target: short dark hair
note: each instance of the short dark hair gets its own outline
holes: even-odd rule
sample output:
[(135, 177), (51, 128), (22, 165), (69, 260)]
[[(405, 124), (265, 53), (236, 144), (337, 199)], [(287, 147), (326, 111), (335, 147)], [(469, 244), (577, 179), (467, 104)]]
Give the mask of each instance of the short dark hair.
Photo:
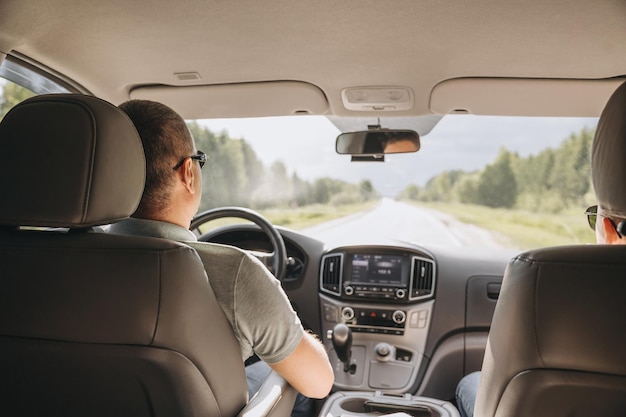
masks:
[(151, 218), (151, 214), (163, 211), (169, 205), (176, 172), (172, 169), (180, 159), (192, 154), (195, 148), (192, 136), (183, 118), (171, 108), (161, 103), (145, 100), (131, 100), (121, 104), (119, 108), (129, 116), (138, 132), (143, 144), (146, 161), (146, 181), (144, 191), (139, 206), (132, 216)]

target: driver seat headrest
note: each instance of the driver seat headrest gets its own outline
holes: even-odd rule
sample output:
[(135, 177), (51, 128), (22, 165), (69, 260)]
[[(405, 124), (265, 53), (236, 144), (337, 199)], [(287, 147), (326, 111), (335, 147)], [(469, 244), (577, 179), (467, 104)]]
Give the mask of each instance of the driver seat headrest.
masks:
[(136, 210), (142, 195), (145, 179), (145, 159), (141, 140), (130, 119), (114, 105), (94, 97), (75, 94), (52, 94), (34, 97), (15, 106), (0, 123), (0, 190), (4, 204), (0, 205), (0, 226), (25, 226), (83, 228), (110, 223), (130, 216)]

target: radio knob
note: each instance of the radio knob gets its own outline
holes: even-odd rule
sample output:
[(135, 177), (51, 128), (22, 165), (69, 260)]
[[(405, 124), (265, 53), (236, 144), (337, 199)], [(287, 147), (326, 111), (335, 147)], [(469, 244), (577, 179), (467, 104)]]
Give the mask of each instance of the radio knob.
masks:
[(405, 322), (406, 318), (406, 314), (401, 310), (397, 310), (393, 312), (392, 316), (392, 320), (397, 324), (401, 324)]
[(347, 321), (347, 320), (351, 320), (355, 317), (355, 313), (353, 309), (350, 307), (344, 307), (341, 312), (342, 318)]
[(401, 299), (405, 297), (406, 295), (406, 291), (403, 289), (397, 289), (395, 293), (396, 297), (399, 299)]
[(349, 286), (346, 286), (344, 289), (344, 293), (349, 296), (350, 294), (351, 296), (354, 292), (354, 291), (353, 287)]

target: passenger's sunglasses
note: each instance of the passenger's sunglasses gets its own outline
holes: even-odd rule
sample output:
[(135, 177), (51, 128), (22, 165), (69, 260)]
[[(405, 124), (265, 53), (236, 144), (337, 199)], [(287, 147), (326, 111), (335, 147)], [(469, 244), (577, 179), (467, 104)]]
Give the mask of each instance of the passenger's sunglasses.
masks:
[(587, 220), (589, 225), (591, 229), (595, 231), (596, 230), (597, 214), (598, 205), (594, 205), (589, 207), (585, 210), (585, 215), (587, 216)]
[[(589, 207), (585, 210), (585, 214), (587, 217), (588, 223), (592, 230), (596, 231), (596, 227), (598, 214), (597, 212), (598, 208), (597, 204)], [(624, 233), (624, 230), (625, 222), (620, 222), (617, 226), (613, 220), (607, 217), (616, 231), (620, 239)]]
[(187, 156), (181, 159), (173, 168), (173, 170), (176, 170), (181, 167), (184, 162), (187, 158), (198, 161), (199, 163), (200, 168), (204, 168), (203, 167), (208, 159), (208, 156), (203, 152), (199, 150), (198, 150), (196, 154), (196, 155)]

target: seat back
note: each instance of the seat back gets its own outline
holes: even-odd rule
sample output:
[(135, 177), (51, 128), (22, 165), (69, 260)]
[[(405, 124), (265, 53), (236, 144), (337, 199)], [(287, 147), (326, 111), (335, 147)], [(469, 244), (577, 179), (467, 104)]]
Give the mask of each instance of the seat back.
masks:
[(214, 297), (198, 254), (187, 245), (163, 239), (113, 235), (95, 232), (91, 227), (110, 223), (132, 215), (141, 197), (145, 175), (145, 162), (141, 142), (130, 120), (114, 106), (96, 98), (77, 95), (51, 95), (32, 98), (13, 108), (0, 123), (0, 292), (0, 414), (15, 416), (55, 415), (72, 416), (235, 416), (247, 403), (246, 381), (239, 347), (226, 318)]
[(483, 364), (475, 411), (475, 417), (507, 416), (526, 417), (622, 416), (626, 415), (626, 305), (626, 245), (582, 245), (540, 249), (522, 254), (512, 260), (508, 265), (493, 319)]

